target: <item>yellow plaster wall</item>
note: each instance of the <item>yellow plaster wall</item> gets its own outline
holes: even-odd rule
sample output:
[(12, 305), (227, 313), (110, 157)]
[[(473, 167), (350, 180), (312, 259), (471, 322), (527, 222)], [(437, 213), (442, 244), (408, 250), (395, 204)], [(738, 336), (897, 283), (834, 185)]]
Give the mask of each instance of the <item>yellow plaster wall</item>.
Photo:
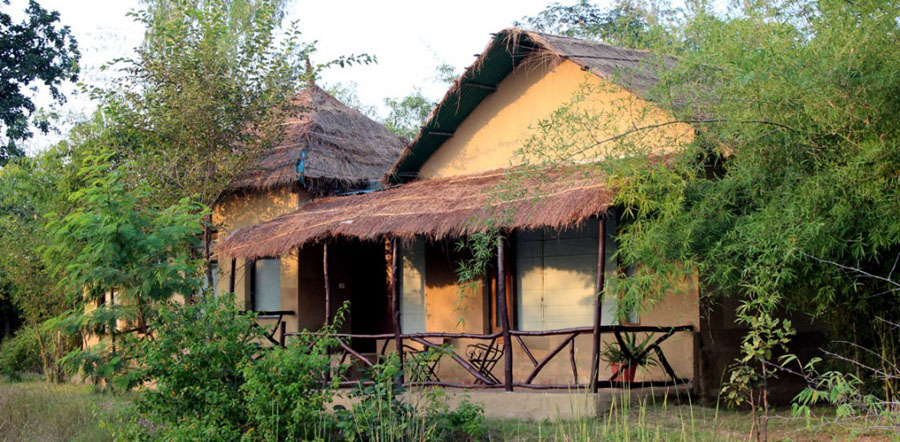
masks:
[[(296, 210), (301, 204), (312, 198), (306, 191), (293, 191), (287, 188), (278, 188), (266, 192), (239, 194), (232, 195), (213, 209), (213, 222), (218, 229), (219, 238), (224, 238), (238, 228), (267, 221)], [(282, 310), (299, 312), (298, 285), (299, 278), (298, 271), (299, 263), (297, 251), (294, 251), (281, 257), (281, 274)], [(249, 261), (239, 258), (235, 261), (235, 295), (238, 303), (244, 308), (250, 309), (250, 284)], [(222, 261), (219, 265), (220, 273), (217, 289), (222, 293), (228, 290), (231, 263)], [(300, 318), (296, 315), (286, 317), (287, 331), (298, 331)]]
[(484, 300), (480, 284), (464, 292), (458, 281), (455, 264), (460, 257), (451, 243), (428, 243), (426, 247), (425, 300), (426, 332), (435, 332), (485, 333), (486, 329), (486, 311), (488, 307)]
[[(466, 298), (466, 309), (460, 311), (454, 303), (458, 296), (458, 285), (455, 281), (455, 268), (451, 263), (449, 254), (445, 259), (435, 254), (443, 253), (439, 247), (431, 246), (426, 252), (428, 256), (426, 275), (426, 331), (431, 332), (454, 332), (485, 333), (487, 304), (479, 291)], [(671, 294), (659, 300), (647, 311), (640, 314), (640, 325), (669, 326), (692, 325), (698, 331), (700, 326), (699, 292), (695, 279), (691, 278), (681, 285), (673, 288)], [(663, 352), (679, 378), (694, 378), (694, 338), (692, 332), (678, 332), (661, 344)], [(575, 382), (571, 364), (570, 349), (568, 345), (547, 364), (533, 382), (543, 384), (569, 385)], [(592, 335), (586, 332), (575, 339), (575, 360), (579, 384), (589, 383), (592, 348)], [(526, 336), (521, 338), (536, 359), (540, 361), (561, 343), (565, 336), (540, 337), (536, 336)], [(438, 368), (440, 379), (447, 382), (472, 383), (474, 378), (449, 357), (441, 358)], [(512, 339), (514, 382), (525, 382), (534, 366), (517, 341)], [(444, 339), (454, 352), (466, 359), (468, 345), (488, 342), (483, 339)], [(661, 367), (640, 368), (636, 375), (636, 381), (668, 379)], [(612, 375), (608, 363), (600, 361), (600, 380), (606, 380)], [(603, 334), (602, 347), (616, 344), (612, 334)], [(503, 364), (502, 359), (495, 367), (493, 373), (499, 379), (503, 380)], [(458, 324), (461, 317), (465, 318), (465, 325)], [(639, 334), (638, 339), (643, 340), (644, 334)]]
[[(554, 66), (545, 63), (519, 68), (502, 80), (495, 91), (484, 99), (462, 123), (455, 132), (425, 163), (419, 171), (419, 177), (423, 179), (470, 174), (495, 169), (509, 167), (517, 158), (515, 152), (532, 131), (529, 127), (571, 101), (578, 91), (590, 90), (590, 94), (575, 107), (602, 116), (603, 123), (594, 130), (593, 138), (600, 139), (619, 134), (632, 128), (671, 120), (670, 116), (654, 105), (613, 84), (585, 71), (573, 62), (566, 60)], [(658, 129), (640, 132), (628, 137), (628, 141), (660, 151), (669, 151), (680, 143), (692, 140), (694, 130), (687, 124), (674, 124)], [(611, 148), (612, 144), (605, 144), (604, 148)], [(592, 157), (578, 160), (601, 159)]]

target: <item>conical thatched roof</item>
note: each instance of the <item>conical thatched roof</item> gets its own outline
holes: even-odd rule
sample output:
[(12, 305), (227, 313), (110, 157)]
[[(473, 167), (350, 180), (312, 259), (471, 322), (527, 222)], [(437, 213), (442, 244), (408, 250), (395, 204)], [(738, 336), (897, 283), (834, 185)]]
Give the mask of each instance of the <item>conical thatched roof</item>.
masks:
[[(658, 101), (653, 87), (659, 82), (659, 73), (675, 68), (677, 61), (676, 57), (658, 55), (647, 51), (622, 48), (594, 41), (558, 36), (513, 28), (498, 32), (472, 65), (460, 76), (435, 108), (415, 139), (411, 142), (385, 179), (391, 183), (404, 182), (415, 178), (421, 166), (454, 132), (465, 119), (497, 86), (505, 77), (521, 65), (531, 63), (552, 63), (565, 59), (570, 60), (590, 72), (606, 80), (617, 84), (641, 98), (652, 101)], [(688, 96), (697, 91), (693, 85), (684, 85), (683, 90), (666, 90), (666, 96), (680, 106), (697, 103)], [(692, 114), (701, 114), (701, 110), (688, 110)]]
[(233, 190), (265, 190), (270, 188), (300, 184), (315, 193), (326, 194), (338, 189), (350, 189), (364, 187), (369, 181), (380, 179), (395, 162), (406, 145), (406, 140), (393, 134), (382, 125), (359, 112), (346, 106), (317, 86), (311, 85), (298, 94), (295, 99), (299, 114), (288, 119), (284, 143), (263, 154), (255, 166), (235, 179), (231, 186)]

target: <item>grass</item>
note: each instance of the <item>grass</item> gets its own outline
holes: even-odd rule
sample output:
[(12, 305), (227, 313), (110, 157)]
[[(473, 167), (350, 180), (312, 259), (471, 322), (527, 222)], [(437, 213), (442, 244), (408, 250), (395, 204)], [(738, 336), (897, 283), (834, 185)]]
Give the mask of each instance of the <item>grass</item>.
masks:
[[(506, 419), (485, 419), (486, 440), (495, 441), (685, 441), (711, 441), (748, 440), (751, 418), (748, 412), (698, 406), (644, 403), (628, 407), (614, 404), (602, 419), (590, 415), (574, 419), (533, 421)], [(0, 379), (0, 441), (111, 441), (113, 436), (100, 424), (130, 401), (127, 397), (93, 393), (90, 386), (69, 384), (53, 385), (34, 379), (23, 382), (11, 383)], [(791, 418), (789, 410), (776, 410), (769, 424), (769, 440), (811, 441), (836, 440), (900, 441), (900, 437), (885, 430), (864, 429), (861, 424), (849, 425), (833, 421), (833, 411), (826, 409), (817, 410), (821, 420), (809, 427), (803, 419)]]
[[(614, 403), (602, 419), (593, 416), (564, 420), (549, 420), (533, 421), (509, 419), (486, 419), (487, 435), (490, 440), (523, 442), (540, 441), (711, 441), (749, 441), (752, 418), (748, 411), (723, 409), (692, 405), (675, 405), (663, 403), (649, 404), (645, 402), (631, 407), (623, 407)], [(789, 409), (778, 409), (770, 415), (768, 434), (770, 441), (814, 441), (833, 440), (900, 441), (900, 436), (890, 430), (867, 428), (859, 421), (850, 426), (847, 421), (835, 422), (832, 409), (817, 409), (818, 418), (808, 425), (805, 419), (792, 417)]]
[(0, 441), (103, 441), (112, 440), (110, 433), (99, 425), (102, 419), (125, 406), (128, 401), (126, 397), (92, 393), (90, 386), (66, 384), (60, 385), (47, 384), (41, 380), (30, 380), (12, 383), (0, 378)]

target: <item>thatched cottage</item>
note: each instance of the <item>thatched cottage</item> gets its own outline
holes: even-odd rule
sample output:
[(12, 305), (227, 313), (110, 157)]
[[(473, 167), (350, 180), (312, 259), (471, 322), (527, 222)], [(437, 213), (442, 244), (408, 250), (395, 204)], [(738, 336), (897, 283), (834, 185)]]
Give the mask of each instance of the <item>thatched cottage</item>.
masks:
[[(292, 313), (285, 325), (286, 335), (321, 327), (344, 301), (350, 301), (349, 315), (342, 326), (350, 341), (338, 354), (360, 365), (369, 365), (381, 354), (402, 349), (407, 359), (429, 347), (442, 347), (444, 352), (422, 364), (423, 372), (413, 381), (482, 388), (600, 388), (618, 384), (619, 369), (599, 360), (598, 353), (634, 334), (653, 336), (647, 348), (661, 363), (636, 374), (637, 385), (672, 385), (700, 377), (697, 330), (701, 327), (698, 285), (690, 279), (647, 311), (616, 320), (617, 298), (597, 296), (608, 273), (618, 271), (614, 255), (617, 218), (611, 207), (612, 191), (602, 174), (549, 171), (540, 184), (524, 180), (520, 187), (541, 187), (541, 198), (496, 199), (492, 196), (516, 164), (522, 140), (537, 122), (571, 101), (579, 91), (592, 91), (582, 105), (602, 108), (625, 102), (649, 123), (673, 118), (646, 95), (656, 79), (645, 64), (649, 54), (594, 42), (510, 29), (495, 34), (487, 48), (454, 84), (416, 137), (384, 176), (384, 190), (312, 199), (287, 188), (219, 209), (216, 213), (230, 235), (215, 248), (221, 263), (234, 262), (237, 275), (232, 286), (240, 298), (273, 284), (282, 298), (268, 302)], [(497, 245), (497, 259), (480, 281), (463, 287), (455, 270), (468, 255), (456, 246), (460, 239), (484, 228), (485, 208), (507, 214), (495, 220), (507, 236)], [(672, 147), (660, 139), (692, 141), (693, 128), (685, 124), (668, 124), (641, 142), (660, 144), (654, 151), (663, 154)], [(634, 124), (624, 117), (608, 127), (610, 137)], [(281, 259), (280, 272), (270, 272), (264, 263)], [(229, 279), (232, 265), (225, 264), (222, 280)], [(255, 279), (245, 277), (247, 268), (256, 269)]]
[[(286, 120), (285, 138), (283, 143), (264, 153), (257, 163), (233, 181), (225, 198), (213, 208), (213, 222), (217, 229), (217, 238), (224, 238), (238, 229), (259, 224), (296, 211), (317, 198), (348, 192), (358, 192), (380, 187), (380, 180), (395, 162), (407, 144), (406, 140), (391, 133), (383, 125), (348, 107), (316, 85), (309, 85), (294, 98), (299, 115)], [(301, 258), (296, 249), (271, 259), (236, 259), (232, 261), (214, 261), (214, 277), (216, 290), (232, 290), (244, 308), (265, 312), (264, 316), (283, 317), (291, 331), (307, 325), (298, 312), (309, 311), (311, 307), (298, 303), (298, 288), (301, 283), (322, 285), (307, 269), (315, 252), (305, 250)], [(321, 251), (315, 261), (321, 261)], [(314, 278), (307, 283), (305, 278)]]

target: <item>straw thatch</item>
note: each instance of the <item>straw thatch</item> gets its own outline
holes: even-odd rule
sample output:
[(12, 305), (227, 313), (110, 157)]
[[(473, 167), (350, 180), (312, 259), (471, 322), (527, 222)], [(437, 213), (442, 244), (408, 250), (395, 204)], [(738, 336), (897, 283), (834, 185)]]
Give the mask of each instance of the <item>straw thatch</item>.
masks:
[(516, 178), (515, 188), (523, 192), (514, 198), (498, 197), (498, 193), (507, 192), (505, 177), (513, 176), (506, 170), (493, 171), (481, 174), (419, 181), (371, 193), (317, 199), (302, 206), (296, 211), (268, 222), (239, 229), (215, 248), (218, 256), (237, 256), (251, 258), (282, 255), (306, 243), (334, 236), (374, 239), (386, 235), (403, 238), (421, 235), (431, 238), (457, 237), (486, 229), (489, 220), (498, 223), (497, 227), (509, 228), (563, 227), (605, 212), (612, 200), (612, 191), (607, 187), (603, 174), (595, 169), (571, 170), (557, 170), (543, 173), (541, 177), (529, 173)]
[[(675, 69), (678, 59), (670, 56), (661, 56), (648, 51), (622, 48), (594, 41), (558, 36), (513, 28), (498, 32), (472, 65), (458, 78), (431, 113), (426, 123), (385, 177), (386, 182), (399, 182), (413, 178), (420, 165), (436, 150), (447, 137), (437, 137), (440, 141), (436, 144), (430, 131), (453, 132), (456, 126), (488, 93), (478, 95), (464, 87), (472, 82), (494, 87), (510, 72), (522, 66), (543, 63), (557, 63), (564, 59), (570, 60), (588, 71), (633, 93), (640, 98), (652, 101), (658, 101), (653, 87), (659, 82), (659, 73)], [(687, 96), (691, 94), (690, 86), (678, 91), (666, 90), (666, 98), (674, 101), (676, 106), (681, 107), (696, 103)], [(702, 111), (691, 109), (689, 113), (699, 115)]]
[(264, 190), (277, 187), (301, 184), (315, 193), (324, 194), (336, 189), (350, 189), (364, 187), (371, 180), (380, 179), (396, 160), (406, 144), (406, 140), (393, 134), (382, 125), (372, 120), (356, 110), (349, 108), (317, 86), (311, 85), (297, 95), (295, 101), (298, 115), (286, 120), (285, 142), (265, 153), (255, 166), (235, 179), (230, 187), (234, 190)]

